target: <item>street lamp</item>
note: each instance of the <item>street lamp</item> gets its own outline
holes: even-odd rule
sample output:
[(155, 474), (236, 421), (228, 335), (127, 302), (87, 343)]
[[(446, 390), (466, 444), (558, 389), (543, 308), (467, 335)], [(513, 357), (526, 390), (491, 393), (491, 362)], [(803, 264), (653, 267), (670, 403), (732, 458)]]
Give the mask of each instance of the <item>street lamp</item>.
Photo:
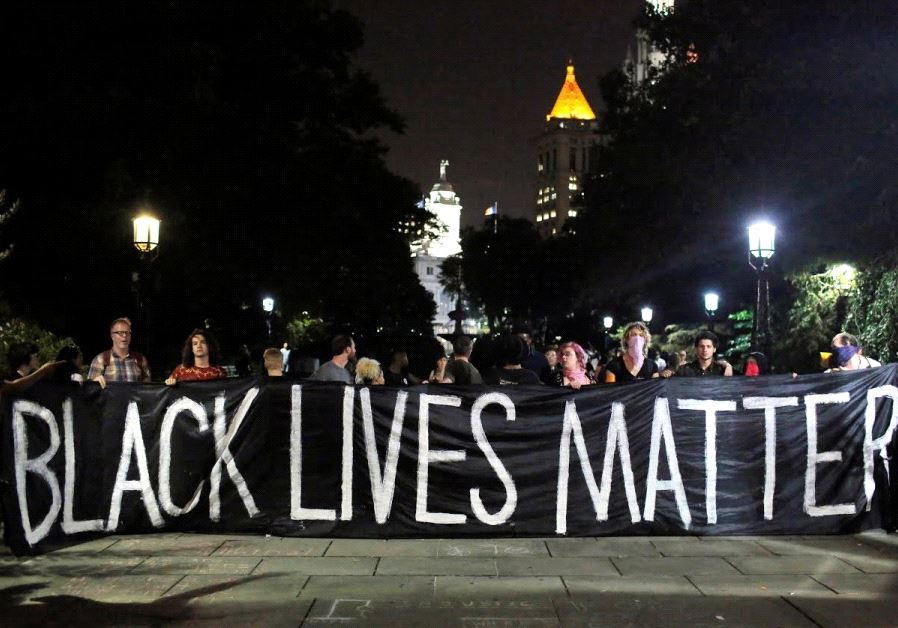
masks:
[(715, 314), (719, 306), (719, 295), (713, 292), (709, 292), (704, 294), (704, 306), (709, 318), (713, 320)]
[(142, 268), (132, 274), (132, 280), (138, 313), (142, 315), (144, 331), (145, 351), (149, 352), (152, 345), (152, 320), (150, 312), (150, 291), (152, 284), (149, 278), (153, 261), (158, 257), (159, 251), (161, 221), (148, 213), (142, 213), (132, 219), (133, 233), (132, 244), (139, 254)]
[(272, 318), (275, 305), (275, 301), (271, 296), (262, 298), (262, 308), (266, 315), (267, 334), (269, 343), (272, 341)]
[(749, 240), (749, 264), (757, 273), (757, 296), (754, 315), (751, 342), (752, 351), (763, 351), (770, 361), (770, 322), (769, 299), (769, 282), (768, 273), (769, 261), (775, 253), (775, 243), (776, 227), (766, 222), (759, 222), (751, 225), (748, 230)]
[(160, 227), (161, 221), (158, 219), (148, 214), (141, 214), (133, 219), (133, 244), (142, 257), (152, 255), (154, 259), (158, 254)]
[(607, 315), (603, 317), (602, 322), (604, 330), (603, 339), (603, 353), (609, 349), (611, 328), (613, 327), (613, 320), (612, 316)]
[(609, 332), (613, 325), (613, 318), (610, 316), (606, 316), (604, 317), (603, 318), (603, 326), (606, 331), (606, 333)]
[(645, 322), (647, 326), (651, 321), (653, 317), (653, 310), (650, 306), (645, 306), (641, 308), (641, 319)]

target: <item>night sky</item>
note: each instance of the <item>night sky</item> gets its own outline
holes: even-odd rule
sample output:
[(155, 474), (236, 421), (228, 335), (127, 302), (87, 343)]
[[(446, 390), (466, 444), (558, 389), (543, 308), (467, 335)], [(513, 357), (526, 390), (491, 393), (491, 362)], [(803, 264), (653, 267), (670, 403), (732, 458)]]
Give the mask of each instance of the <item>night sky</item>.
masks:
[(418, 183), (425, 195), (439, 178), (439, 160), (449, 159), (448, 177), (463, 203), (463, 225), (479, 225), (485, 208), (496, 200), (502, 215), (530, 217), (535, 157), (531, 142), (539, 133), (563, 83), (567, 58), (574, 60), (578, 82), (598, 116), (602, 108), (597, 79), (606, 72), (620, 66), (633, 39), (632, 22), (644, 4), (639, 0), (564, 0), (556, 2), (523, 3), (510, 0), (430, 2), (415, 0), (335, 0), (335, 6), (350, 11), (364, 22), (366, 43), (359, 54), (358, 65), (371, 72), (391, 107), (399, 111), (408, 123), (404, 135), (387, 134), (383, 138), (390, 148), (386, 161), (393, 171)]

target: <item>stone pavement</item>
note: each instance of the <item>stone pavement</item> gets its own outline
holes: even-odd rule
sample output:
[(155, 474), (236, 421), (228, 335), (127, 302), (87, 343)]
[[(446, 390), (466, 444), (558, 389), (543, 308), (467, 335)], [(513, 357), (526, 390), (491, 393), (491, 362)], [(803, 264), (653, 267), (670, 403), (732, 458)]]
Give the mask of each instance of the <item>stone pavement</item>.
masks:
[(466, 627), (607, 626), (898, 626), (898, 535), (878, 531), (840, 537), (651, 537), (511, 539), (371, 540), (296, 538), (168, 533), (144, 536), (110, 536), (35, 557), (0, 556), (0, 625), (35, 625), (342, 626), (462, 626)]

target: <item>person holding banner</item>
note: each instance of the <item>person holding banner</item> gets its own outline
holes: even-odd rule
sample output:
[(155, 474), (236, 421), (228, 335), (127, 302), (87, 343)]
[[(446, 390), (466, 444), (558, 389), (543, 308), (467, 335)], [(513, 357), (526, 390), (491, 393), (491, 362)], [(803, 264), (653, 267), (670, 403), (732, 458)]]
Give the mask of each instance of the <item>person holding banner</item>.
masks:
[(719, 345), (719, 338), (711, 331), (705, 330), (697, 334), (694, 344), (697, 358), (692, 362), (680, 365), (677, 370), (676, 375), (681, 377), (710, 376), (733, 376), (733, 367), (724, 359), (715, 360), (715, 354)]
[(132, 325), (130, 319), (123, 317), (114, 320), (110, 327), (110, 334), (112, 341), (112, 348), (95, 356), (91, 362), (87, 379), (98, 382), (102, 389), (106, 387), (107, 381), (122, 382), (150, 382), (151, 374), (147, 359), (140, 352), (130, 350), (130, 344), (132, 340)]
[(194, 381), (205, 381), (228, 378), (227, 371), (217, 364), (219, 360), (218, 343), (208, 330), (200, 329), (194, 329), (186, 339), (182, 351), (182, 363), (176, 367), (165, 383), (170, 386), (174, 385), (179, 382)]
[(577, 390), (586, 385), (596, 384), (587, 372), (587, 355), (584, 349), (576, 342), (566, 342), (560, 346), (558, 353), (560, 360), (560, 369), (553, 372), (555, 385), (563, 387), (569, 387)]
[(620, 356), (614, 358), (605, 366), (605, 383), (618, 383), (655, 378), (659, 377), (657, 366), (654, 361), (647, 359), (647, 353), (651, 339), (651, 335), (646, 325), (641, 322), (632, 322), (626, 326), (621, 342), (624, 353)]
[(834, 337), (831, 342), (832, 350), (832, 358), (836, 365), (832, 368), (826, 370), (827, 373), (849, 370), (856, 370), (883, 366), (879, 361), (869, 358), (863, 355), (863, 351), (856, 336), (845, 332), (841, 332)]

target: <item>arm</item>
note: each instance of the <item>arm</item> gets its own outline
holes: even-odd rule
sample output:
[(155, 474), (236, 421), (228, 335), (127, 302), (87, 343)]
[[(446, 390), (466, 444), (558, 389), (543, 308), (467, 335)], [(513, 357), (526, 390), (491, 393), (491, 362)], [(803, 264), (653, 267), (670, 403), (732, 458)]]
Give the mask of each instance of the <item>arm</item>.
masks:
[(106, 386), (106, 381), (104, 376), (105, 368), (103, 362), (102, 353), (92, 359), (90, 366), (87, 379), (98, 383), (103, 390)]
[(38, 369), (30, 374), (13, 381), (2, 381), (2, 395), (19, 394), (34, 384), (41, 379), (53, 373), (57, 367), (65, 363), (65, 361), (54, 362), (46, 363)]

